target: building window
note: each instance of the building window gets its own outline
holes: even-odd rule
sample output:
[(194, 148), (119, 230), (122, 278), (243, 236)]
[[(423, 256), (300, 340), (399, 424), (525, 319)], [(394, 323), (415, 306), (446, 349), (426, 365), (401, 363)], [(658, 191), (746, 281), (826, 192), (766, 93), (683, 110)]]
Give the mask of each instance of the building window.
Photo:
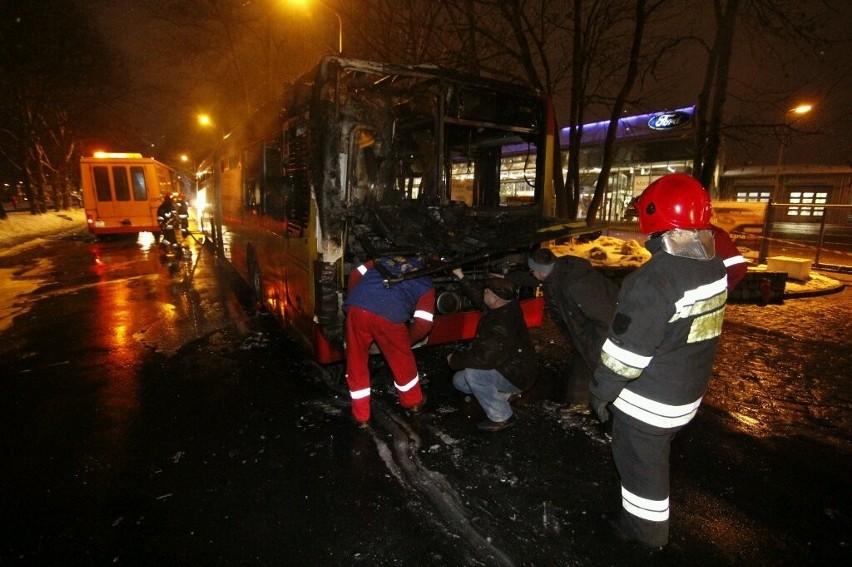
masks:
[(760, 190), (752, 190), (750, 191), (738, 191), (736, 194), (736, 201), (741, 202), (769, 202), (771, 195), (771, 191), (767, 190), (766, 191)]
[[(828, 193), (816, 191), (791, 191), (789, 201), (792, 204), (823, 205), (827, 203)], [(788, 212), (789, 216), (797, 216), (801, 217), (812, 216), (822, 216), (824, 212), (824, 207), (818, 206), (790, 206)]]

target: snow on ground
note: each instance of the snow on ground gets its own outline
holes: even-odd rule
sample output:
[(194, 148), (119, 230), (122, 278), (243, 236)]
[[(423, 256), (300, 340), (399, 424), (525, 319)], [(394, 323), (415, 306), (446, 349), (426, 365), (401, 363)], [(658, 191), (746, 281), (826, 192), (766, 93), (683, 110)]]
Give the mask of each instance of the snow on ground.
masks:
[(83, 209), (71, 209), (58, 212), (52, 210), (44, 214), (38, 215), (33, 215), (28, 211), (20, 210), (13, 212), (7, 212), (6, 218), (0, 220), (0, 256), (19, 251), (24, 247), (29, 247), (37, 243), (44, 236), (55, 236), (85, 230), (85, 217)]
[[(590, 242), (582, 242), (578, 239), (550, 247), (554, 254), (560, 256), (568, 254), (585, 258), (591, 262), (594, 266), (612, 268), (635, 268), (640, 266), (651, 256), (642, 243), (633, 239), (622, 239), (609, 236), (602, 236)], [(808, 281), (799, 281), (788, 279), (785, 284), (785, 294), (816, 293), (832, 290), (836, 290), (842, 283), (833, 278), (811, 271)], [(749, 271), (761, 271), (766, 269), (766, 265), (753, 265), (757, 254), (747, 249), (740, 249), (744, 256), (753, 264), (749, 267)]]
[(577, 240), (573, 240), (567, 243), (552, 246), (551, 249), (556, 256), (570, 255), (582, 257), (590, 261), (593, 265), (603, 267), (637, 267), (650, 258), (650, 253), (645, 249), (644, 245), (636, 240), (625, 240), (609, 236), (601, 236), (590, 242), (581, 242)]

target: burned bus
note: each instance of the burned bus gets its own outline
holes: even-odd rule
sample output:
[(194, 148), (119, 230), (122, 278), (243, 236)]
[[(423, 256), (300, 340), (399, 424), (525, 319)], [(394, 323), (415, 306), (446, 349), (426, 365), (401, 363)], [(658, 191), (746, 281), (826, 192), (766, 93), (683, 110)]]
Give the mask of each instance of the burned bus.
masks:
[[(387, 255), (421, 255), (427, 260), (424, 269), (404, 277), (429, 274), (436, 283), (437, 309), (433, 329), (425, 343), (437, 344), (473, 338), (480, 314), (469, 305), (449, 272), (460, 265), (471, 277), (526, 271), (527, 254), (545, 241), (585, 230), (585, 223), (560, 223), (547, 213), (553, 209), (552, 170), (553, 137), (548, 101), (533, 90), (430, 66), (400, 66), (331, 56), (286, 88), (281, 100), (259, 112), (248, 124), (229, 133), (202, 168), (200, 195), (209, 201), (209, 215), (202, 223), (212, 243), (250, 285), (260, 308), (271, 312), (320, 364), (342, 359), (343, 303), (349, 272), (365, 260)], [(532, 287), (522, 288), (524, 313), (530, 326), (541, 324), (544, 303)], [(398, 282), (388, 274), (387, 286)]]

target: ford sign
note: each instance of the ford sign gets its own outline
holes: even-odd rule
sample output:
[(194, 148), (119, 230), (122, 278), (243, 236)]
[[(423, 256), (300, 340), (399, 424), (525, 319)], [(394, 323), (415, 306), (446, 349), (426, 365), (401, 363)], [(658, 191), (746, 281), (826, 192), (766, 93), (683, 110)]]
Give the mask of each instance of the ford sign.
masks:
[(648, 125), (651, 129), (658, 130), (667, 130), (676, 128), (684, 125), (690, 120), (690, 115), (681, 111), (675, 111), (673, 112), (667, 112), (654, 116), (648, 121)]

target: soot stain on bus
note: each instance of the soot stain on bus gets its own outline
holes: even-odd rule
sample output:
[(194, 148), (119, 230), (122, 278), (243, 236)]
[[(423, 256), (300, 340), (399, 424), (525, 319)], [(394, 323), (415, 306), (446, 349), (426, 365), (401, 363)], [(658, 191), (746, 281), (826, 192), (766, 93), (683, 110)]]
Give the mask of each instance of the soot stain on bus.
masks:
[[(286, 87), (282, 96), (224, 139), (202, 166), (201, 192), (212, 205), (203, 223), (217, 249), (252, 287), (259, 306), (272, 312), (292, 335), (322, 364), (342, 359), (343, 302), (349, 271), (368, 259), (391, 255), (418, 255), (426, 261), (424, 269), (401, 277), (433, 276), (438, 299), (437, 317), (427, 344), (439, 344), (472, 338), (479, 315), (463, 298), (449, 272), (460, 265), (474, 279), (495, 273), (510, 277), (527, 275), (527, 255), (542, 242), (592, 230), (581, 222), (565, 222), (553, 217), (552, 161), (554, 144), (547, 100), (536, 91), (521, 86), (425, 65), (401, 66), (329, 56), (312, 71)], [(544, 305), (531, 282), (521, 288), (525, 314), (531, 326), (540, 324)], [(388, 275), (387, 286), (400, 281)]]

